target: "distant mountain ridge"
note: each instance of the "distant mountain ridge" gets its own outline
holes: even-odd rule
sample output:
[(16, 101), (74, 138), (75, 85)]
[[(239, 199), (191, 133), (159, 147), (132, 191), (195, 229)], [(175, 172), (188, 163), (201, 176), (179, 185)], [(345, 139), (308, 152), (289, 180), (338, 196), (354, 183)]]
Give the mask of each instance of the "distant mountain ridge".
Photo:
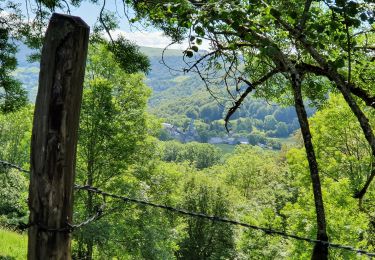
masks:
[[(151, 65), (151, 71), (146, 77), (146, 82), (153, 90), (154, 94), (150, 101), (150, 104), (157, 103), (163, 99), (158, 93), (167, 89), (175, 87), (175, 79), (176, 71), (173, 75), (168, 68), (162, 64), (162, 53), (163, 49), (148, 47), (140, 47), (140, 50), (149, 57)], [(16, 77), (20, 80), (29, 94), (29, 101), (34, 102), (36, 97), (39, 71), (39, 63), (28, 63), (27, 58), (33, 51), (29, 49), (21, 43), (17, 54), (18, 67), (15, 73)], [(183, 63), (182, 61), (183, 51), (181, 50), (169, 49), (164, 52), (164, 59), (168, 65), (169, 64), (175, 68), (182, 67)], [(181, 76), (184, 73), (176, 73)]]
[[(167, 123), (171, 124), (183, 130), (192, 127), (192, 119), (194, 129), (197, 133), (193, 140), (206, 142), (211, 138), (227, 136), (223, 119), (230, 103), (220, 106), (207, 91), (201, 79), (194, 73), (183, 73), (182, 68), (187, 66), (183, 60), (183, 50), (166, 50), (162, 59), (163, 48), (140, 47), (141, 51), (150, 58), (151, 70), (146, 76), (146, 84), (154, 91), (149, 101), (149, 111), (161, 118)], [(267, 140), (274, 137), (285, 138), (299, 128), (297, 117), (293, 108), (282, 108), (274, 104), (270, 105), (263, 100), (249, 97), (238, 112), (232, 116), (231, 124), (232, 134), (241, 139), (248, 138), (252, 144), (267, 144)], [(20, 46), (20, 50), (17, 56), (19, 64), (15, 75), (23, 84), (29, 93), (30, 100), (34, 102), (37, 92), (39, 64), (27, 62), (26, 57), (32, 52), (23, 46)], [(315, 111), (308, 109), (310, 115)], [(164, 139), (174, 138), (166, 135)]]

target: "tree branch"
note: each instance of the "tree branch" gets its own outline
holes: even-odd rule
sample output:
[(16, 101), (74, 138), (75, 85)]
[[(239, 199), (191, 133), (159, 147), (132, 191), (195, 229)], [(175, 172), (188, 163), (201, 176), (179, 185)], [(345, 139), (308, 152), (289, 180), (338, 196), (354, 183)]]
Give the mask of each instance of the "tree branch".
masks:
[(304, 8), (303, 13), (300, 20), (299, 19), (298, 25), (297, 27), (300, 32), (302, 32), (305, 26), (306, 22), (308, 18), (308, 14), (312, 3), (312, 0), (306, 0)]
[[(319, 170), (313, 145), (311, 133), (307, 115), (303, 100), (301, 88), (302, 83), (302, 79), (300, 74), (295, 72), (291, 72), (291, 82), (293, 93), (294, 99), (294, 103), (303, 138), (306, 154), (309, 166), (311, 180), (312, 184), (314, 199), (316, 212), (317, 228), (317, 239), (325, 241), (328, 241), (328, 238), (326, 230), (326, 222), (324, 206), (320, 180), (319, 174)], [(314, 246), (313, 253), (311, 259), (314, 260), (328, 259), (328, 247), (321, 244), (317, 244)]]
[(355, 193), (353, 197), (355, 198), (362, 199), (367, 191), (368, 188), (375, 176), (375, 167), (373, 166), (372, 165), (372, 170), (370, 175), (366, 181), (362, 189)]
[(225, 120), (225, 128), (229, 133), (228, 124), (231, 116), (235, 113), (249, 93), (251, 93), (256, 87), (257, 86), (262, 84), (270, 78), (276, 74), (283, 71), (279, 68), (276, 68), (269, 72), (261, 78), (253, 83), (241, 77), (238, 78), (239, 81), (242, 81), (248, 85), (248, 86), (245, 91), (241, 95), (238, 100), (234, 102), (234, 104), (228, 111), (224, 120)]
[(363, 89), (362, 89), (351, 84), (349, 89), (351, 93), (355, 95), (364, 101), (366, 105), (371, 107), (374, 108), (375, 108), (375, 96), (372, 96)]
[[(281, 17), (275, 17), (276, 21), (290, 33), (301, 45), (314, 59), (326, 72), (327, 77), (333, 82), (334, 82), (342, 94), (345, 100), (349, 106), (359, 122), (362, 129), (364, 135), (371, 148), (372, 156), (375, 157), (375, 137), (371, 126), (368, 119), (355, 100), (351, 95), (353, 89), (355, 93), (359, 92), (357, 88), (351, 88), (352, 84), (350, 84), (344, 79), (342, 75), (338, 73), (336, 69), (329, 64), (324, 56), (319, 53), (307, 40), (305, 36), (281, 19)], [(375, 176), (375, 169), (373, 168), (370, 176), (366, 182), (364, 186), (355, 196), (357, 198), (362, 199), (366, 192), (371, 182)], [(371, 106), (374, 103), (369, 101)], [(363, 94), (362, 92), (359, 93)]]
[(103, 3), (101, 10), (100, 9), (99, 20), (100, 22), (103, 26), (110, 39), (111, 43), (114, 44), (114, 40), (113, 39), (109, 29), (105, 23), (104, 19), (103, 18), (104, 9), (106, 4), (106, 0), (104, 0)]
[[(375, 108), (375, 96), (373, 96), (365, 90), (361, 88), (354, 85), (354, 83), (352, 83), (348, 85), (348, 86), (351, 93), (364, 101), (366, 105)], [(300, 63), (295, 66), (300, 70), (300, 71), (312, 73), (316, 75), (323, 76), (327, 77), (329, 80), (334, 81), (334, 80), (328, 71), (318, 66), (305, 63)]]

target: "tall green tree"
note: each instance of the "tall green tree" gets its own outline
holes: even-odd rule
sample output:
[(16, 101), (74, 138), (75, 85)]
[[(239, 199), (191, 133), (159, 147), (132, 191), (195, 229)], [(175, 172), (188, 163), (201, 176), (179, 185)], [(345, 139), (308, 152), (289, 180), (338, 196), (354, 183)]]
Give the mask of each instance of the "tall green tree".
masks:
[[(370, 109), (374, 108), (375, 101), (373, 83), (374, 64), (372, 54), (374, 47), (374, 4), (372, 0), (356, 1), (343, 0), (329, 1), (296, 0), (292, 1), (231, 1), (227, 0), (189, 1), (133, 1), (129, 0), (122, 3), (134, 8), (136, 12), (135, 20), (143, 20), (151, 23), (161, 29), (176, 41), (187, 39), (190, 47), (185, 51), (186, 58), (193, 58), (195, 52), (198, 58), (191, 61), (185, 71), (195, 71), (204, 79), (208, 86), (212, 78), (211, 69), (225, 68), (221, 80), (226, 83), (229, 96), (233, 99), (233, 106), (227, 111), (226, 122), (233, 115), (248, 95), (255, 90), (257, 95), (283, 102), (292, 102), (295, 106), (302, 133), (309, 166), (315, 204), (317, 230), (317, 239), (327, 240), (327, 227), (320, 180), (320, 175), (305, 106), (303, 99), (307, 97), (317, 104), (322, 103), (328, 92), (340, 92), (358, 121), (372, 152), (372, 157), (375, 157), (375, 139), (372, 127), (358, 100), (362, 100)], [(373, 166), (370, 173), (357, 194), (357, 198), (363, 198), (375, 176), (375, 167)], [(313, 252), (313, 259), (328, 259), (327, 248), (318, 243)], [(58, 0), (52, 1), (38, 1), (44, 9), (53, 10), (63, 7), (63, 1)], [(106, 32), (112, 28), (108, 15), (104, 11), (105, 1), (99, 18)], [(204, 38), (212, 42), (212, 50), (203, 54), (198, 52)], [(74, 1), (75, 5), (83, 1)], [(202, 63), (206, 70), (201, 70)]]
[[(317, 159), (321, 167), (322, 179), (322, 190), (326, 197), (325, 206), (327, 210), (329, 233), (332, 240), (342, 244), (352, 244), (372, 251), (374, 245), (373, 234), (374, 219), (371, 212), (374, 212), (373, 205), (370, 201), (374, 201), (374, 185), (369, 186), (365, 197), (358, 201), (354, 198), (356, 194), (362, 187), (364, 181), (370, 176), (373, 162), (371, 149), (360, 129), (359, 123), (354, 120), (354, 115), (342, 97), (332, 94), (327, 104), (311, 118), (311, 129), (314, 136), (314, 144), (316, 148)], [(295, 188), (295, 199), (288, 202), (281, 212), (287, 216), (288, 228), (294, 233), (298, 233), (305, 236), (309, 236), (316, 232), (314, 227), (313, 204), (311, 197), (312, 192), (308, 180), (303, 174), (308, 170), (303, 149), (299, 148), (293, 148), (287, 152), (287, 157), (292, 184)], [(309, 257), (305, 252), (306, 245), (296, 243), (290, 249), (291, 257)], [(354, 258), (355, 254), (339, 250), (331, 250), (331, 258), (337, 259)], [(374, 118), (370, 109), (366, 113), (370, 119)], [(374, 125), (375, 121), (371, 120), (370, 124)]]
[[(33, 111), (33, 106), (26, 106), (17, 111), (4, 114), (0, 114), (0, 160), (7, 161), (20, 166), (27, 170), (28, 168), (30, 155), (30, 145)], [(6, 226), (13, 228), (21, 222), (26, 223), (28, 212), (27, 208), (28, 186), (28, 175), (25, 173), (21, 173), (17, 170), (1, 166), (0, 167), (0, 226)]]
[[(367, 141), (371, 147), (373, 156), (375, 156), (375, 137), (368, 119), (355, 98), (361, 98), (369, 107), (374, 108), (374, 91), (366, 86), (374, 68), (370, 52), (374, 43), (374, 6), (372, 1), (357, 2), (353, 1), (313, 1), (309, 0), (283, 1), (212, 1), (161, 1), (158, 5), (147, 1), (129, 1), (135, 9), (139, 19), (148, 19), (176, 41), (187, 39), (190, 44), (185, 53), (187, 58), (192, 58), (204, 39), (211, 41), (213, 49), (207, 53), (202, 54), (192, 61), (185, 70), (198, 72), (206, 81), (210, 81), (211, 70), (220, 67), (219, 57), (230, 69), (224, 70), (223, 82), (231, 81), (236, 87), (231, 91), (229, 83), (227, 87), (230, 96), (236, 95), (226, 117), (226, 122), (234, 114), (248, 94), (255, 90), (266, 97), (281, 100), (290, 97), (295, 106), (306, 150), (315, 201), (317, 227), (317, 239), (328, 240), (326, 220), (318, 166), (305, 106), (303, 100), (304, 96), (317, 101), (329, 90), (340, 91), (359, 122)], [(318, 243), (312, 253), (312, 259), (328, 259), (328, 249)], [(363, 197), (369, 184), (375, 176), (375, 167), (357, 196)], [(201, 64), (208, 64), (205, 71), (200, 69)], [(248, 86), (240, 92), (243, 84)], [(263, 84), (272, 80), (274, 84)], [(246, 69), (241, 71), (243, 62)], [(245, 56), (245, 62), (240, 58)]]
[(180, 143), (176, 141), (170, 141), (166, 142), (163, 142), (163, 154), (162, 159), (168, 162), (182, 162), (186, 161), (193, 166), (198, 169), (202, 169), (210, 167), (220, 162), (221, 152), (220, 154), (220, 149), (210, 144), (191, 142), (184, 144)]
[[(11, 43), (9, 32), (9, 28), (0, 27), (0, 32), (0, 94), (0, 111), (3, 113), (11, 112), (15, 111), (23, 106), (27, 105), (27, 93), (19, 81), (15, 79), (12, 73), (17, 67), (17, 61), (15, 57), (15, 54), (17, 50), (17, 47)], [(1, 6), (0, 9), (1, 12)]]
[[(235, 258), (236, 254), (235, 252), (234, 233), (233, 227), (222, 223), (208, 223), (206, 220), (198, 218), (188, 218), (184, 231), (186, 235), (179, 244), (179, 249), (176, 253), (177, 259), (230, 259)], [(193, 177), (185, 184), (184, 193), (186, 194), (183, 200), (183, 207), (190, 211), (199, 212), (206, 214), (227, 217), (230, 213), (230, 202), (226, 199), (227, 194), (220, 186), (209, 184), (201, 178), (199, 180)]]
[[(314, 138), (314, 142), (317, 152), (317, 157), (322, 169), (324, 176), (328, 176), (334, 179), (339, 179), (345, 177), (349, 178), (352, 186), (352, 192), (354, 197), (360, 192), (363, 183), (370, 177), (374, 160), (371, 154), (371, 149), (364, 136), (360, 130), (360, 126), (350, 109), (342, 98), (336, 94), (331, 94), (329, 100), (322, 110), (317, 112), (311, 119), (311, 125)], [(368, 110), (364, 112), (369, 117), (371, 126), (375, 126), (374, 110)], [(373, 189), (373, 184), (368, 188), (370, 195)], [(361, 199), (366, 201), (370, 198), (365, 197)]]
[[(109, 187), (120, 178), (129, 165), (131, 160), (135, 160), (139, 143), (145, 139), (147, 134), (146, 117), (145, 107), (150, 91), (143, 83), (143, 74), (127, 74), (117, 62), (112, 53), (107, 50), (107, 44), (96, 44), (90, 46), (84, 85), (83, 101), (81, 110), (77, 158), (77, 181), (92, 186), (103, 188)], [(78, 235), (78, 256), (91, 259), (93, 255), (95, 236), (91, 229)], [(80, 217), (87, 217), (95, 213), (98, 202), (92, 193), (88, 193), (77, 200), (82, 213)], [(143, 55), (132, 53), (132, 55), (145, 59)]]

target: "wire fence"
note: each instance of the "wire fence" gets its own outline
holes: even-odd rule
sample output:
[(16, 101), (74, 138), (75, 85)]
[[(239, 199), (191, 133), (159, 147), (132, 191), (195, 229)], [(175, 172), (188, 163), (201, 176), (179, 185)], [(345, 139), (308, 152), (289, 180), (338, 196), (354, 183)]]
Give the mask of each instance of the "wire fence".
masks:
[[(290, 239), (307, 242), (313, 244), (320, 244), (328, 247), (329, 248), (335, 248), (344, 250), (371, 257), (375, 257), (375, 253), (356, 248), (350, 245), (344, 245), (321, 240), (298, 236), (296, 235), (287, 233), (283, 231), (258, 226), (223, 217), (204, 214), (205, 213), (194, 212), (172, 206), (159, 204), (141, 199), (133, 198), (116, 194), (110, 193), (95, 187), (87, 185), (79, 185), (75, 184), (73, 189), (81, 190), (96, 194), (103, 196), (103, 198), (108, 197), (123, 201), (125, 203), (135, 203), (135, 204), (157, 208), (183, 215), (198, 218), (205, 219), (209, 221), (228, 224), (247, 228), (264, 232), (267, 235), (274, 235)], [(75, 229), (83, 227), (97, 220), (103, 216), (104, 203), (93, 216), (84, 221), (79, 224), (75, 224), (75, 225), (67, 223), (67, 227), (59, 229), (51, 229), (36, 223), (31, 223), (24, 226), (27, 228), (33, 225), (37, 225), (42, 229), (49, 232), (71, 232)], [(0, 164), (6, 167), (16, 169), (27, 173), (30, 172), (16, 165), (0, 160)]]
[(1, 165), (5, 168), (11, 168), (16, 169), (21, 172), (28, 173), (29, 173), (29, 171), (19, 166), (6, 161), (0, 160), (0, 165)]
[(102, 206), (97, 209), (95, 213), (84, 221), (78, 224), (72, 224), (67, 222), (65, 226), (66, 227), (58, 228), (51, 228), (42, 224), (43, 223), (34, 223), (22, 224), (18, 227), (22, 230), (25, 230), (33, 226), (36, 226), (41, 230), (45, 232), (57, 232), (70, 233), (77, 229), (81, 228), (103, 217), (104, 213), (105, 204), (102, 205)]

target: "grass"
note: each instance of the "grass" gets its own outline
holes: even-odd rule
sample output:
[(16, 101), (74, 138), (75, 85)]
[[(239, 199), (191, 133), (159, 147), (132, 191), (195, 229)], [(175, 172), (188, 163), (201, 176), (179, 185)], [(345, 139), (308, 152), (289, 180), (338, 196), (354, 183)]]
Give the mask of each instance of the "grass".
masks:
[(229, 154), (233, 152), (236, 146), (235, 145), (223, 144), (215, 144), (215, 146), (222, 150), (223, 154), (226, 155), (224, 154)]
[(21, 234), (11, 231), (4, 229), (0, 229), (0, 260), (10, 260), (21, 259), (19, 260), (27, 259), (27, 235), (25, 234)]
[(268, 139), (272, 139), (281, 143), (282, 144), (288, 145), (289, 146), (293, 146), (297, 144), (297, 142), (296, 138), (292, 136), (293, 137), (281, 138), (270, 138)]

